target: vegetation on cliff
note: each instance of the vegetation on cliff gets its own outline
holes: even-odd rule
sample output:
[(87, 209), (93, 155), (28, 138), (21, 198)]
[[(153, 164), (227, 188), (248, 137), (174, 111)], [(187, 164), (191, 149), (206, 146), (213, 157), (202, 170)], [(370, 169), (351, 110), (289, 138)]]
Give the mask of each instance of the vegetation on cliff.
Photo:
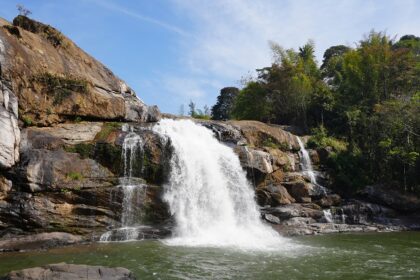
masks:
[[(331, 47), (325, 51), (322, 64), (319, 68), (314, 53), (314, 43), (310, 41), (297, 51), (292, 49), (285, 50), (276, 43), (271, 44), (274, 57), (273, 65), (257, 70), (258, 78), (248, 81), (234, 98), (225, 98), (226, 92), (222, 90), (217, 103), (213, 108), (213, 119), (249, 119), (278, 124), (296, 125), (315, 135), (308, 143), (314, 148), (324, 148), (329, 145), (333, 150), (326, 163), (334, 176), (335, 185), (344, 192), (352, 192), (368, 184), (383, 182), (394, 182), (404, 190), (419, 192), (420, 146), (420, 38), (412, 35), (406, 35), (395, 41), (384, 33), (372, 31), (353, 48), (341, 45)], [(225, 111), (219, 113), (219, 108)]]

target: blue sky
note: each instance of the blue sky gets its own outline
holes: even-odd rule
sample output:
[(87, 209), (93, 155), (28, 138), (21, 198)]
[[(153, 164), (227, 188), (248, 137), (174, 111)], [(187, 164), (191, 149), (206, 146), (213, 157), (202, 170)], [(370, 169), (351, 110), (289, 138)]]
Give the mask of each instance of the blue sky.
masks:
[(163, 112), (178, 113), (181, 105), (193, 100), (200, 107), (214, 104), (220, 89), (225, 86), (240, 86), (239, 79), (254, 73), (254, 69), (270, 65), (271, 55), (268, 42), (273, 40), (286, 48), (297, 48), (310, 39), (315, 41), (319, 62), (325, 49), (332, 45), (343, 44), (353, 46), (370, 30), (384, 31), (397, 38), (405, 34), (414, 34), (420, 37), (420, 1), (416, 0), (318, 0), (184, 0), (43, 0), (0, 0), (0, 16), (11, 21), (17, 13), (16, 4), (20, 3), (32, 11), (31, 17), (56, 27), (69, 37), (83, 49), (106, 65), (135, 90), (138, 96), (148, 104), (157, 104)]

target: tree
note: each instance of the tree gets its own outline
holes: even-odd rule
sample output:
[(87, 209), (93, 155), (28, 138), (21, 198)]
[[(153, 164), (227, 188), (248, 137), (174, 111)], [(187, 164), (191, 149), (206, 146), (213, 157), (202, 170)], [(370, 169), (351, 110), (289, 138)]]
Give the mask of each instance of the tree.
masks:
[(217, 101), (215, 105), (212, 107), (211, 111), (211, 115), (213, 120), (226, 120), (231, 118), (233, 116), (231, 116), (234, 104), (239, 93), (239, 89), (235, 87), (226, 87), (222, 89), (221, 90), (219, 96), (217, 97)]
[(241, 90), (236, 98), (236, 101), (232, 110), (231, 116), (237, 119), (257, 120), (262, 121), (266, 121), (270, 120), (270, 105), (267, 98), (267, 92), (264, 88), (263, 84), (256, 82), (250, 82), (245, 88)]
[(342, 57), (344, 54), (350, 50), (352, 49), (348, 47), (343, 45), (337, 45), (335, 46), (329, 47), (324, 53), (323, 58), (323, 62), (321, 66), (321, 69), (323, 69), (327, 66), (331, 59), (338, 57)]
[(195, 117), (196, 113), (197, 115), (196, 106), (195, 104), (191, 99), (190, 102), (188, 106), (189, 106), (189, 114), (191, 117)]
[(23, 5), (19, 4), (18, 3), (17, 8), (19, 12), (19, 15), (27, 17), (28, 16), (33, 13), (28, 9), (26, 9)]

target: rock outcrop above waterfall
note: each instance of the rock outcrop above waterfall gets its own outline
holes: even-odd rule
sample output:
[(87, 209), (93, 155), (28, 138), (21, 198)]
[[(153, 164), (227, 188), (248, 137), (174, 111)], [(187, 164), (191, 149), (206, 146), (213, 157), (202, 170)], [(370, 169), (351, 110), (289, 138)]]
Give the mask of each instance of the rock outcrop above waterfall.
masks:
[(103, 279), (110, 280), (135, 280), (136, 278), (132, 272), (127, 269), (119, 267), (115, 268), (111, 268), (102, 266), (93, 266), (61, 263), (60, 263), (58, 264), (52, 264), (39, 267), (25, 269), (17, 271), (13, 271), (0, 279), (5, 280), (33, 280), (37, 279), (50, 280), (75, 280), (80, 279), (99, 280)]
[[(47, 126), (77, 118), (84, 119), (140, 121), (141, 122), (156, 121), (161, 117), (157, 108), (146, 106), (126, 83), (117, 77), (107, 68), (82, 50), (60, 32), (51, 26), (35, 21), (24, 16), (18, 16), (13, 20), (13, 24), (0, 18), (0, 52), (1, 78), (3, 101), (9, 103), (3, 105), (2, 122), (3, 126), (8, 128), (7, 132), (11, 135), (17, 126), (13, 125), (10, 114), (16, 119), (19, 111), (19, 117), (27, 125), (34, 125)], [(7, 158), (8, 167), (13, 164), (16, 157)], [(12, 140), (7, 139), (8, 149), (13, 149)]]

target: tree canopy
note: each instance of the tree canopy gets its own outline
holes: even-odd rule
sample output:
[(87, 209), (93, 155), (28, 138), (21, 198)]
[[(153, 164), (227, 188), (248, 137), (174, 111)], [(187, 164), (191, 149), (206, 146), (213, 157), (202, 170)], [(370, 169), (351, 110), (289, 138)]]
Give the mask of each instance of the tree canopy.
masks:
[(319, 68), (314, 54), (315, 46), (311, 40), (297, 50), (284, 49), (276, 43), (270, 42), (273, 55), (273, 62), (271, 66), (257, 70), (257, 78), (248, 82), (240, 91), (235, 91), (234, 98), (222, 90), (217, 103), (213, 108), (213, 119), (249, 119), (278, 124), (297, 125), (309, 132), (315, 133), (313, 144), (320, 146), (335, 141), (320, 141), (321, 138), (334, 138), (343, 143), (340, 147), (347, 147), (338, 151), (330, 158), (329, 167), (334, 170), (336, 185), (341, 188), (354, 190), (366, 184), (382, 182), (396, 182), (402, 189), (419, 191), (420, 162), (419, 158), (420, 148), (420, 38), (413, 35), (404, 35), (396, 42), (383, 32), (370, 31), (354, 48), (343, 45), (332, 46), (325, 51), (322, 63)]

